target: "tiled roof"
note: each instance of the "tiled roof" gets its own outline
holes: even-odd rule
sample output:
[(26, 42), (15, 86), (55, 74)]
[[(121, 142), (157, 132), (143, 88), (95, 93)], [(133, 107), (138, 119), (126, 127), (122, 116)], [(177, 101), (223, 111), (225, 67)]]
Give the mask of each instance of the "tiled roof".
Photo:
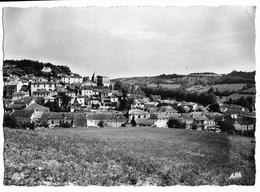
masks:
[(63, 119), (64, 117), (64, 113), (62, 112), (52, 112), (51, 114), (50, 112), (48, 119)]
[(43, 106), (36, 103), (32, 103), (34, 104), (31, 104), (24, 109), (28, 110), (32, 110), (35, 111), (33, 110), (42, 111), (47, 111), (50, 109), (47, 107)]
[(8, 106), (9, 109), (22, 109), (26, 107), (26, 104), (22, 102), (18, 102), (20, 103), (13, 103)]
[(18, 110), (13, 113), (12, 116), (17, 117), (21, 117), (30, 118), (33, 113), (33, 111), (32, 110), (28, 110), (22, 109), (23, 110)]

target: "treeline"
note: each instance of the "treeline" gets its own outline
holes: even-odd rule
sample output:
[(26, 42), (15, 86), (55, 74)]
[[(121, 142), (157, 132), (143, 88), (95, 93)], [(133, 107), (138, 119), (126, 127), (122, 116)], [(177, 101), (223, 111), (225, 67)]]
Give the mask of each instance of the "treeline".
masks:
[(251, 72), (234, 71), (231, 72), (231, 73), (224, 75), (223, 75), (215, 80), (214, 83), (217, 84), (225, 84), (242, 83), (248, 83), (255, 84), (255, 71)]
[(185, 76), (186, 75), (172, 74), (165, 75), (167, 74), (162, 74), (158, 76), (155, 76), (155, 78), (169, 79), (176, 78), (180, 78)]
[(197, 93), (199, 92), (189, 92), (183, 89), (168, 90), (164, 89), (156, 88), (151, 88), (143, 87), (142, 90), (148, 98), (151, 95), (160, 95), (162, 99), (166, 99), (170, 98), (179, 101), (196, 102), (204, 106), (205, 106), (216, 103), (216, 97), (214, 93), (214, 90), (211, 89), (207, 92)]
[(58, 76), (56, 75), (60, 73), (63, 74), (67, 74), (67, 75), (71, 74), (71, 71), (68, 66), (54, 65), (50, 63), (45, 63), (37, 61), (27, 60), (4, 60), (3, 65), (3, 70), (4, 76), (7, 76), (11, 74), (21, 76), (32, 74), (36, 76), (39, 76), (46, 75), (41, 72), (44, 66), (50, 67), (52, 71), (52, 76)]

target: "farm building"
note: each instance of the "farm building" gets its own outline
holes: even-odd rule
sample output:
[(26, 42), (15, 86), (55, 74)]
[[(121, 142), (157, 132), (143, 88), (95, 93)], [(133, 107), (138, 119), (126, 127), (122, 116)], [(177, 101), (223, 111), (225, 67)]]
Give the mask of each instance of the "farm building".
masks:
[(90, 113), (88, 114), (87, 115), (87, 126), (90, 127), (100, 127), (104, 126), (109, 127), (121, 127), (122, 125), (123, 124), (127, 122), (127, 118), (125, 117), (121, 114), (103, 113)]
[(48, 121), (47, 122), (50, 127), (59, 126), (63, 123), (64, 117), (64, 113), (60, 112), (56, 112), (54, 113), (55, 112), (51, 113), (50, 114), (48, 118)]
[(139, 109), (131, 109), (131, 111), (130, 109), (128, 113), (129, 115), (129, 122), (131, 122), (131, 120), (144, 119), (148, 119), (150, 117), (150, 113), (147, 112)]

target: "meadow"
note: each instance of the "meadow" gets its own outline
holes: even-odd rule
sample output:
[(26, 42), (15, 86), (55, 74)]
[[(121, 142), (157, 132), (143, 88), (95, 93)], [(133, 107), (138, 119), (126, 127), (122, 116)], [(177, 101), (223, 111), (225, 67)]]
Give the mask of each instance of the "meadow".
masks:
[(191, 91), (206, 92), (212, 87), (216, 90), (220, 91), (218, 92), (231, 91), (236, 91), (234, 92), (242, 90), (246, 85), (245, 83), (241, 83), (239, 84), (224, 84), (208, 85), (205, 86), (201, 85), (197, 85), (186, 89), (187, 91)]
[(255, 181), (255, 163), (254, 159), (255, 139), (240, 136), (198, 131), (175, 129), (143, 127), (123, 127), (119, 128), (74, 128), (46, 130), (17, 130), (8, 128), (4, 128), (4, 185), (24, 185), (28, 186), (47, 185), (52, 185), (56, 186), (65, 185), (100, 185), (104, 186), (135, 185), (135, 186), (146, 185), (166, 186), (175, 185), (228, 185), (232, 184), (241, 185), (254, 185)]

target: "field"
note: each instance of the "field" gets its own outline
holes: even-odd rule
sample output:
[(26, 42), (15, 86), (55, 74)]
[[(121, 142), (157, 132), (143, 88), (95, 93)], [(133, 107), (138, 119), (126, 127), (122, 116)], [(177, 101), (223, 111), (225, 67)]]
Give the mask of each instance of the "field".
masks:
[(128, 185), (157, 185), (162, 186), (177, 185), (228, 185), (232, 184), (245, 185), (253, 185), (255, 182), (255, 164), (254, 157), (255, 139), (251, 138), (206, 132), (175, 129), (164, 129), (144, 127), (120, 128), (76, 128), (49, 130), (41, 130), (33, 131), (4, 128), (4, 135), (5, 139), (4, 148), (4, 161), (5, 165), (4, 182), (5, 185), (26, 185), (30, 186), (41, 185), (103, 185), (107, 186)]
[[(181, 84), (167, 84), (161, 83), (160, 82), (159, 87), (169, 89), (177, 89), (181, 87)], [(148, 87), (151, 88), (156, 88), (159, 86), (157, 84), (153, 83), (151, 84), (149, 84)]]
[(213, 87), (216, 91), (217, 88), (219, 92), (230, 91), (238, 91), (243, 89), (243, 88), (247, 85), (242, 83), (240, 84), (224, 84), (208, 85), (204, 86), (200, 85), (197, 85), (186, 89), (187, 91), (191, 91), (206, 92), (211, 88), (209, 87)]

